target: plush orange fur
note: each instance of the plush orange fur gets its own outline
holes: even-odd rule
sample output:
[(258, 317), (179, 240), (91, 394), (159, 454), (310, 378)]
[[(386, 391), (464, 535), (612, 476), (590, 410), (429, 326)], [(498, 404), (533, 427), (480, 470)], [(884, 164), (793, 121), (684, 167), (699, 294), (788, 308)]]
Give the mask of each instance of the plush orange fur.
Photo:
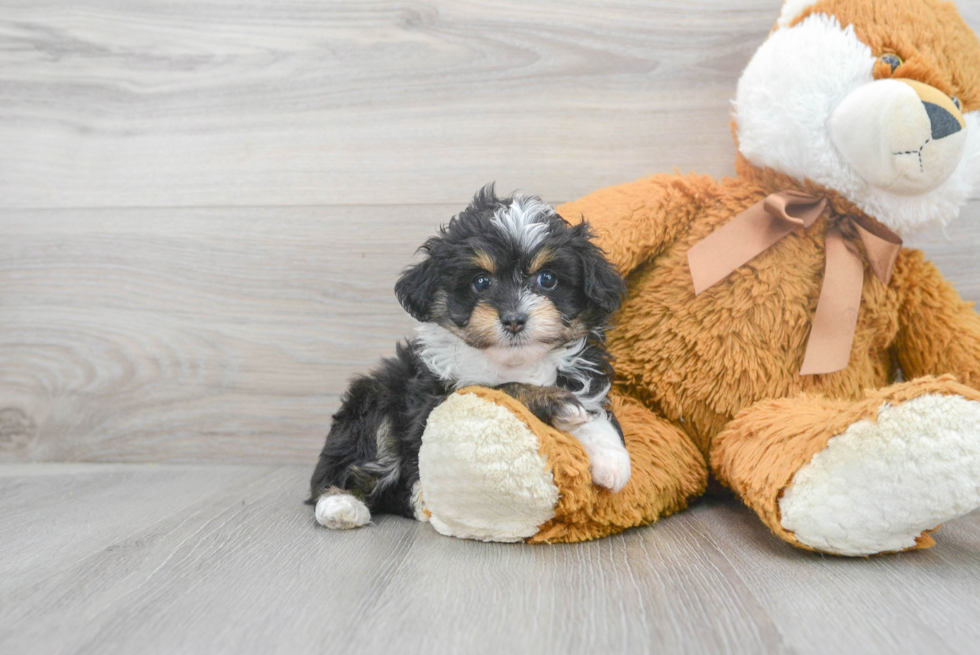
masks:
[[(702, 176), (660, 175), (600, 191), (557, 209), (567, 220), (578, 221), (584, 214), (595, 227), (599, 242), (629, 281), (629, 294), (609, 338), (622, 393), (638, 398), (662, 418), (678, 426), (711, 463), (713, 473), (737, 492), (778, 535), (795, 544), (795, 538), (780, 527), (775, 501), (800, 467), (832, 437), (858, 418), (876, 415), (878, 405), (865, 398), (865, 390), (884, 388), (896, 381), (899, 363), (909, 378), (950, 373), (975, 386), (980, 382), (980, 318), (918, 250), (902, 249), (890, 285), (884, 286), (866, 266), (861, 308), (848, 368), (828, 375), (798, 375), (824, 271), (824, 236), (828, 227), (836, 225), (853, 238), (849, 218), (861, 212), (847, 200), (823, 188), (755, 167), (739, 156), (738, 177), (715, 181)], [(775, 191), (796, 189), (830, 198), (830, 211), (809, 230), (796, 232), (695, 298), (686, 251), (731, 218)], [(738, 447), (739, 440), (757, 438), (769, 445), (771, 470), (760, 466), (755, 449)], [(771, 430), (753, 433), (761, 424), (755, 421), (730, 424), (745, 409), (758, 410), (761, 422), (779, 420)], [(762, 477), (742, 482), (730, 472), (745, 469)], [(799, 426), (817, 421), (809, 430)], [(800, 397), (820, 400), (788, 401)]]
[(651, 522), (685, 508), (688, 499), (703, 494), (707, 479), (707, 468), (703, 457), (676, 427), (659, 418), (634, 399), (614, 396), (611, 405), (627, 436), (627, 446), (631, 453), (633, 476), (625, 488), (616, 494), (592, 485), (588, 458), (582, 446), (574, 437), (543, 424), (520, 402), (499, 391), (470, 386), (459, 393), (473, 393), (507, 408), (531, 428), (539, 438), (541, 453), (547, 458), (561, 495), (553, 519), (541, 526), (539, 532), (528, 541), (535, 543), (584, 541), (619, 532), (627, 528)]
[[(799, 373), (825, 269), (825, 233), (835, 226), (863, 253), (849, 218), (862, 214), (851, 202), (827, 189), (755, 166), (739, 155), (734, 178), (718, 180), (698, 175), (658, 175), (601, 190), (556, 210), (571, 223), (586, 217), (596, 230), (598, 242), (628, 281), (629, 292), (608, 338), (618, 378), (614, 408), (624, 428), (634, 474), (625, 490), (616, 496), (590, 485), (584, 450), (572, 438), (540, 424), (516, 400), (490, 395), (523, 418), (539, 436), (561, 494), (557, 515), (531, 541), (575, 541), (601, 536), (675, 512), (705, 489), (705, 461), (715, 478), (732, 489), (783, 540), (801, 546), (780, 524), (778, 500), (797, 472), (835, 436), (859, 419), (875, 419), (883, 403), (896, 404), (931, 392), (980, 399), (980, 319), (920, 252), (903, 248), (887, 286), (865, 266), (862, 299), (848, 368), (831, 374), (800, 377)], [(980, 108), (980, 42), (949, 3), (925, 0), (868, 3), (851, 0), (822, 0), (803, 13), (823, 12), (836, 15), (844, 25), (853, 24), (859, 38), (878, 55), (892, 53), (905, 60), (893, 75), (919, 80), (960, 97), (966, 110)], [(770, 193), (791, 189), (829, 198), (828, 211), (812, 228), (792, 233), (700, 295), (695, 297), (687, 256), (688, 249)], [(889, 66), (876, 66), (877, 77), (893, 74)], [(930, 546), (933, 540), (924, 532), (916, 546)], [(900, 367), (909, 382), (896, 384)]]
[[(711, 468), (724, 484), (732, 488), (762, 519), (773, 532), (794, 545), (809, 549), (782, 527), (778, 502), (796, 472), (826, 446), (830, 439), (841, 434), (852, 424), (863, 419), (875, 420), (883, 404), (895, 406), (926, 394), (957, 395), (980, 402), (980, 392), (956, 382), (952, 376), (934, 377), (930, 376), (880, 389), (866, 391), (862, 399), (854, 401), (803, 394), (797, 397), (765, 400), (755, 404), (739, 413), (714, 440), (711, 455)], [(919, 548), (932, 542), (918, 543)]]
[(792, 24), (800, 22), (814, 12), (836, 16), (842, 25), (853, 25), (858, 38), (878, 56), (885, 54), (897, 54), (904, 63), (893, 72), (888, 65), (875, 66), (875, 76), (913, 79), (933, 86), (947, 94), (960, 97), (966, 112), (980, 107), (980, 51), (977, 47), (977, 37), (963, 20), (952, 2), (923, 1), (859, 2), (852, 0), (822, 0), (808, 7)]
[[(600, 243), (629, 282), (629, 294), (609, 338), (622, 393), (639, 399), (662, 420), (679, 427), (710, 463), (713, 474), (737, 493), (777, 535), (799, 546), (794, 537), (779, 525), (778, 498), (800, 468), (834, 436), (858, 419), (876, 416), (881, 404), (936, 391), (977, 397), (974, 391), (947, 378), (919, 380), (893, 386), (900, 365), (907, 379), (951, 373), (966, 384), (980, 388), (980, 318), (920, 252), (903, 248), (887, 287), (866, 266), (862, 300), (849, 366), (836, 374), (798, 376), (824, 271), (824, 234), (835, 225), (859, 247), (848, 217), (862, 214), (851, 202), (827, 189), (756, 167), (739, 155), (736, 165), (737, 177), (717, 181), (701, 175), (660, 175), (601, 190), (557, 210), (573, 223), (586, 216), (597, 232)], [(960, 97), (966, 110), (980, 107), (980, 43), (949, 2), (856, 3), (852, 0), (822, 0), (805, 12), (833, 13), (878, 54), (896, 53), (905, 61), (893, 75), (921, 80)], [(830, 198), (830, 212), (808, 231), (797, 231), (695, 298), (687, 257), (687, 249), (768, 194), (790, 188)], [(918, 545), (927, 547), (932, 540), (924, 534)], [(886, 69), (875, 68), (879, 77), (893, 74)]]

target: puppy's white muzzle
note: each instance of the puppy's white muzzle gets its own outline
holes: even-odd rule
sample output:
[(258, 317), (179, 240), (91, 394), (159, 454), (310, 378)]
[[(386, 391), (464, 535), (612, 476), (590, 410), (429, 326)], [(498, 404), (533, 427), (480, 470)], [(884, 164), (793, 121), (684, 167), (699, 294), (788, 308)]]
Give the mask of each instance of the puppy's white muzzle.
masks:
[(966, 123), (960, 110), (950, 98), (934, 87), (913, 80), (897, 79), (884, 79), (863, 85), (846, 96), (832, 113), (828, 126), (833, 143), (846, 162), (870, 185), (901, 195), (918, 195), (935, 189), (951, 175), (960, 162), (967, 136)]

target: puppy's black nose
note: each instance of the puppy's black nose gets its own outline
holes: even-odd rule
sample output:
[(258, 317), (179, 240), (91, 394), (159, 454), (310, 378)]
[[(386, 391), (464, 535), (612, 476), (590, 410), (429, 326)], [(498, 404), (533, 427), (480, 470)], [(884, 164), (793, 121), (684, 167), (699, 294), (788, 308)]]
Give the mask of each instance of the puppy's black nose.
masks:
[(527, 321), (528, 316), (524, 313), (507, 313), (501, 316), (501, 322), (508, 331), (514, 334), (519, 333), (524, 327)]

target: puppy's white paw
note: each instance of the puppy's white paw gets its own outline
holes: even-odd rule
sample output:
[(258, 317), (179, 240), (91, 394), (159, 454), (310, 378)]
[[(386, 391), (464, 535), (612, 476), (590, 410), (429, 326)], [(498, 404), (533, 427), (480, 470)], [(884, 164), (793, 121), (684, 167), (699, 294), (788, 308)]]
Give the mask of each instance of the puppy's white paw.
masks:
[(362, 501), (349, 494), (331, 494), (323, 495), (318, 499), (315, 509), (316, 520), (322, 525), (331, 529), (350, 529), (363, 526), (370, 521), (370, 511)]
[(590, 465), (593, 483), (599, 486), (607, 488), (614, 492), (618, 492), (625, 487), (631, 476), (631, 465), (628, 453), (623, 446), (613, 447), (600, 445), (584, 444), (590, 460)]
[(631, 474), (631, 466), (628, 452), (623, 444), (619, 433), (607, 417), (603, 415), (595, 418), (577, 429), (574, 434), (583, 445), (589, 457), (593, 482), (614, 492), (620, 491), (629, 481)]
[(582, 405), (575, 403), (565, 403), (556, 415), (553, 421), (553, 426), (560, 431), (570, 432), (589, 422), (591, 417), (587, 411)]

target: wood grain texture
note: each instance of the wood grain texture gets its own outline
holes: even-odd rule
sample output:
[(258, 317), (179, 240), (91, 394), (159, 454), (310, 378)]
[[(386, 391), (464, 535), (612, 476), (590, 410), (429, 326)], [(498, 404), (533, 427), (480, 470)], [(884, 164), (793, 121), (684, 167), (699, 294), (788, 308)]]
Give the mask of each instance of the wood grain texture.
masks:
[[(730, 501), (707, 500), (658, 524), (587, 544), (546, 546), (487, 544), (440, 537), (427, 525), (395, 517), (378, 517), (374, 526), (348, 532), (331, 532), (314, 525), (310, 508), (302, 505), (306, 467), (93, 465), (0, 465), (0, 509), (6, 512), (29, 503), (37, 510), (21, 514), (16, 527), (0, 527), (0, 653), (305, 653), (384, 652), (396, 645), (402, 653), (723, 653), (973, 653), (980, 630), (975, 621), (980, 602), (975, 591), (980, 578), (980, 513), (954, 521), (938, 533), (939, 546), (929, 551), (861, 560), (826, 557), (796, 550), (773, 538), (747, 510)], [(30, 563), (11, 566), (6, 561), (40, 546), (44, 549)]]
[(779, 0), (694, 0), (629, 0), (625, 2), (383, 2), (286, 0), (253, 3), (86, 0), (67, 4), (59, 0), (3, 0), (0, 8), (0, 207), (223, 206), (458, 202), (459, 194), (496, 178), (504, 189), (524, 188), (555, 198), (574, 198), (605, 185), (676, 167), (718, 174), (730, 171), (734, 153), (727, 117), (737, 75), (778, 16)]
[(393, 280), (425, 237), (451, 214), (442, 207), (213, 210), (68, 211), (11, 213), (0, 228), (0, 418), (6, 417), (7, 434), (0, 439), (3, 456), (39, 460), (139, 460), (312, 461), (348, 378), (371, 367), (380, 356), (393, 354), (395, 339), (411, 331), (411, 319), (399, 309), (392, 293)]

